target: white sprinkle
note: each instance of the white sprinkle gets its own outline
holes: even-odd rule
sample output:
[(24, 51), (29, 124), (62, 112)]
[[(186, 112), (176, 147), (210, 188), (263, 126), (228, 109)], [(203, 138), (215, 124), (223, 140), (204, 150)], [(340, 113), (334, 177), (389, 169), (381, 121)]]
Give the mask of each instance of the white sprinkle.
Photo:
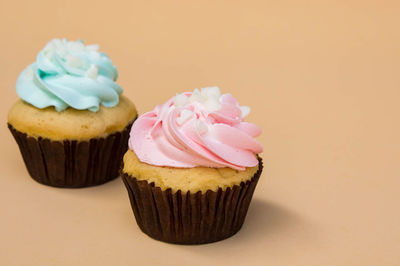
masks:
[(81, 58), (77, 56), (67, 55), (66, 60), (67, 67), (68, 66), (74, 68), (75, 68), (79, 67), (83, 65), (83, 62)]
[(80, 52), (85, 50), (85, 46), (83, 42), (82, 41), (78, 41), (74, 42), (72, 41), (70, 41), (66, 43), (66, 45), (67, 49), (68, 49), (75, 52)]
[(174, 106), (181, 107), (185, 106), (188, 102), (189, 104), (189, 100), (187, 96), (183, 94), (177, 94), (174, 99)]
[(250, 107), (246, 106), (241, 106), (240, 108), (242, 116), (242, 118), (244, 118), (249, 114), (251, 110)]
[(196, 120), (195, 125), (196, 128), (200, 135), (201, 135), (205, 134), (208, 130), (208, 129), (207, 125), (203, 122), (199, 120)]
[(86, 77), (93, 79), (96, 79), (98, 75), (98, 66), (94, 64), (92, 64), (89, 69), (88, 69), (86, 73)]
[(183, 110), (182, 110), (179, 117), (178, 116), (176, 120), (178, 124), (178, 125), (182, 125), (192, 117), (193, 117), (193, 112), (189, 110), (185, 109)]
[(86, 49), (93, 51), (98, 51), (99, 47), (99, 45), (95, 44), (91, 44), (93, 45), (88, 45), (87, 44)]
[(195, 89), (192, 94), (189, 98), (189, 100), (191, 103), (196, 102), (203, 102), (204, 100), (204, 99), (201, 94), (199, 90), (197, 89)]
[(217, 87), (206, 87), (199, 90), (200, 89), (195, 89), (192, 94), (189, 98), (190, 103), (192, 103), (196, 102), (202, 104), (203, 106), (206, 110), (211, 112), (219, 110), (221, 107), (220, 98), (221, 94), (219, 88)]
[(219, 110), (221, 107), (221, 105), (219, 101), (219, 98), (208, 98), (204, 103), (204, 105), (205, 109), (211, 112)]
[(64, 44), (66, 41), (66, 39), (61, 40), (59, 39), (54, 39), (49, 42), (54, 45), (55, 49), (56, 48), (63, 46), (64, 46)]
[(214, 98), (219, 99), (219, 98), (221, 95), (220, 89), (218, 87), (214, 86), (215, 87), (206, 87), (201, 89), (201, 94), (204, 98), (208, 99), (209, 98)]

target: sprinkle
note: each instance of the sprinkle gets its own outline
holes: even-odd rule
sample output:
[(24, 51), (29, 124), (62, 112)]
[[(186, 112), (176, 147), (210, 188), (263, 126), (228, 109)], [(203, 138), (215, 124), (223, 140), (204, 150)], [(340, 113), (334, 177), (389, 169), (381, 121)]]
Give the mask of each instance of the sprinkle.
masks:
[(86, 73), (86, 77), (93, 79), (96, 79), (98, 75), (98, 66), (94, 64), (92, 64), (89, 69), (88, 69)]
[(207, 131), (208, 133), (208, 128), (206, 124), (200, 120), (196, 120), (195, 125), (196, 128), (200, 135), (202, 135), (206, 133)]
[(177, 94), (174, 99), (174, 106), (181, 107), (185, 106), (189, 101), (188, 97), (186, 95), (182, 94)]
[(189, 98), (190, 103), (197, 102), (203, 102), (204, 100), (199, 90), (197, 89), (195, 89), (192, 94)]
[(183, 110), (182, 110), (179, 117), (177, 117), (176, 122), (179, 124), (177, 125), (182, 125), (192, 117), (193, 117), (193, 112), (189, 110), (185, 109)]
[(221, 95), (220, 89), (218, 87), (214, 86), (215, 87), (206, 87), (201, 89), (201, 94), (204, 98), (209, 99), (207, 98), (212, 98), (219, 99), (219, 98)]
[(242, 116), (242, 118), (245, 118), (250, 112), (250, 107), (246, 106), (241, 106), (240, 108)]
[(65, 47), (70, 50), (76, 52), (81, 52), (85, 50), (85, 46), (83, 42), (81, 41), (72, 42), (74, 41), (68, 41), (64, 47)]
[(79, 67), (83, 65), (83, 62), (81, 58), (77, 56), (67, 55), (66, 58), (66, 62), (67, 66), (75, 68)]
[(91, 44), (93, 45), (88, 45), (87, 44), (86, 49), (93, 51), (98, 51), (99, 47), (99, 45), (95, 44)]
[(204, 105), (205, 109), (211, 112), (219, 110), (221, 107), (221, 105), (219, 101), (219, 98), (208, 98), (204, 103)]

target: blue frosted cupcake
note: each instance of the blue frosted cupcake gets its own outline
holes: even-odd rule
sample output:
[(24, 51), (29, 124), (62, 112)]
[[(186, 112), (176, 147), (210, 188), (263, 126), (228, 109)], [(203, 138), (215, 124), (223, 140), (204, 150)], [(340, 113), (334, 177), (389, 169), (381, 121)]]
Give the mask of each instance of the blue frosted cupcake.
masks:
[(19, 146), (20, 150), (28, 171), (32, 178), (43, 184), (59, 187), (82, 187), (101, 184), (118, 176), (118, 170), (124, 153), (127, 149), (128, 132), (137, 115), (136, 108), (130, 100), (122, 95), (122, 89), (116, 82), (118, 75), (117, 69), (107, 55), (98, 51), (98, 45), (91, 45), (85, 46), (82, 41), (68, 41), (64, 39), (54, 39), (47, 44), (43, 50), (39, 52), (35, 62), (27, 67), (18, 78), (16, 86), (17, 92), (20, 98), (11, 108), (8, 115), (8, 125)]

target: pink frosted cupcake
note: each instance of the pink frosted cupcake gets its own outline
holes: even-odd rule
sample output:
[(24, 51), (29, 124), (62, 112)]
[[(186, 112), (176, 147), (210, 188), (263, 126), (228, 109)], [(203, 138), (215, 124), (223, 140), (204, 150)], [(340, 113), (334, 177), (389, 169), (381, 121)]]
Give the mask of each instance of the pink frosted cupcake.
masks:
[(133, 211), (137, 222), (142, 231), (151, 237), (166, 242), (184, 244), (198, 244), (218, 241), (234, 235), (242, 226), (255, 188), (262, 170), (262, 160), (258, 155), (262, 150), (262, 146), (254, 138), (261, 133), (261, 129), (256, 125), (243, 121), (250, 111), (250, 107), (240, 106), (237, 100), (230, 94), (220, 94), (218, 87), (210, 87), (177, 95), (162, 105), (157, 106), (153, 111), (144, 114), (138, 118), (132, 127), (129, 142), (130, 149), (125, 154), (121, 171), (124, 182), (128, 191)]

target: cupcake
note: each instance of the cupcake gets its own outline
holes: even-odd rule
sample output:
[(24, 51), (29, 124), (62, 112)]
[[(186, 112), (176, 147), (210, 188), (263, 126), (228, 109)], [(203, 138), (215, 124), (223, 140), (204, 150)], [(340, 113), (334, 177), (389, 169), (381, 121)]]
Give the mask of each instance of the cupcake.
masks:
[(242, 120), (251, 112), (249, 107), (239, 105), (238, 101), (230, 94), (222, 94), (216, 86), (190, 92), (179, 94), (162, 105), (156, 106), (154, 110), (140, 116), (132, 126), (129, 142), (129, 148), (124, 156), (121, 175), (126, 186), (136, 221), (141, 230), (150, 237), (165, 242), (181, 244), (200, 244), (218, 241), (234, 235), (242, 226), (255, 188), (262, 171), (262, 161), (258, 154), (264, 149), (254, 138), (261, 133), (261, 129), (255, 125)]
[(129, 136), (130, 127), (137, 116), (137, 112), (133, 103), (127, 98), (122, 95), (122, 88), (115, 82), (118, 75), (117, 69), (107, 55), (98, 51), (98, 45), (91, 45), (85, 46), (82, 41), (68, 41), (64, 39), (54, 39), (48, 43), (38, 55), (34, 63), (25, 68), (18, 78), (16, 86), (17, 93), (21, 99), (14, 104), (8, 114), (8, 126), (18, 145), (27, 169), (31, 177), (40, 183), (57, 187), (83, 187), (101, 184), (117, 177), (122, 158), (128, 147), (127, 143)]

